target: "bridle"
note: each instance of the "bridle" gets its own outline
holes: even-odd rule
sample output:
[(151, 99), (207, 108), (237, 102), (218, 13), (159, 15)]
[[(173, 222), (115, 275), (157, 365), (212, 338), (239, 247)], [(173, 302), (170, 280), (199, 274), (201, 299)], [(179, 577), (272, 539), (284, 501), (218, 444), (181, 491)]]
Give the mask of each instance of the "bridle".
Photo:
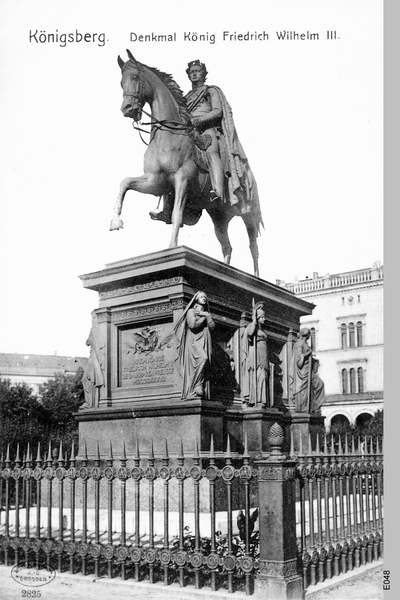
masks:
[[(142, 108), (145, 102), (144, 93), (143, 91), (145, 87), (145, 76), (143, 70), (135, 65), (139, 74), (139, 80), (138, 91), (130, 93), (131, 92), (123, 92), (123, 97), (131, 98), (136, 100), (139, 107), (140, 111), (150, 118), (150, 122), (140, 123), (143, 125), (149, 125), (153, 128), (150, 132), (136, 125), (137, 121), (133, 121), (132, 124), (133, 128), (138, 131), (141, 139), (144, 144), (148, 146), (154, 138), (157, 131), (168, 131), (176, 135), (186, 135), (195, 128), (189, 123), (186, 125), (178, 121), (156, 119), (149, 113)], [(148, 144), (142, 137), (141, 133), (145, 133), (152, 136)]]

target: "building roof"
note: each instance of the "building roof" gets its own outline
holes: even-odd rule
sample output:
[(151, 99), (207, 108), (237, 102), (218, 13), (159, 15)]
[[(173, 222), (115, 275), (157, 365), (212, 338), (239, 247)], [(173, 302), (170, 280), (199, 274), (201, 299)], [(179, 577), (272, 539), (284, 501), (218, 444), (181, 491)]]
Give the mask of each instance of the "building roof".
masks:
[(383, 281), (384, 273), (383, 265), (377, 260), (372, 267), (339, 273), (332, 275), (328, 273), (323, 276), (319, 276), (318, 272), (314, 272), (312, 279), (307, 278), (288, 283), (281, 280), (277, 280), (276, 284), (289, 290), (298, 295), (308, 294), (313, 291), (319, 293), (334, 288), (350, 288), (355, 286), (376, 284)]
[(8, 374), (39, 374), (52, 376), (55, 372), (74, 373), (80, 368), (85, 369), (88, 359), (85, 357), (70, 357), (54, 355), (25, 354), (13, 353), (0, 353), (0, 375), (5, 376)]

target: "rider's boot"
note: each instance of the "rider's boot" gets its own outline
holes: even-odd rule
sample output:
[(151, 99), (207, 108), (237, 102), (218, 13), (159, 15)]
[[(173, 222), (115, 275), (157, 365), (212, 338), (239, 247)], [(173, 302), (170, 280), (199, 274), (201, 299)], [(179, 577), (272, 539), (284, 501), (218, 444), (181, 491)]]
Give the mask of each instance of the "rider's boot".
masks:
[(224, 180), (222, 164), (219, 154), (211, 151), (207, 151), (207, 157), (209, 166), (212, 189), (210, 192), (210, 201), (214, 206), (218, 205), (222, 205), (223, 201), (223, 188)]
[(152, 220), (157, 220), (165, 222), (167, 224), (172, 224), (172, 218), (173, 201), (170, 196), (167, 194), (163, 196), (163, 209), (160, 211), (157, 210), (148, 212)]

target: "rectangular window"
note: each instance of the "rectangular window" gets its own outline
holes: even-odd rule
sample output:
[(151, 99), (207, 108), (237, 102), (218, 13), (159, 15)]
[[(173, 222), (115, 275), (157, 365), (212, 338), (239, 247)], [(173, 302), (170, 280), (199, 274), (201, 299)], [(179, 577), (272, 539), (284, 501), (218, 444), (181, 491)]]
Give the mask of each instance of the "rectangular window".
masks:
[(343, 369), (342, 372), (342, 394), (347, 394), (348, 392), (348, 376), (347, 369)]

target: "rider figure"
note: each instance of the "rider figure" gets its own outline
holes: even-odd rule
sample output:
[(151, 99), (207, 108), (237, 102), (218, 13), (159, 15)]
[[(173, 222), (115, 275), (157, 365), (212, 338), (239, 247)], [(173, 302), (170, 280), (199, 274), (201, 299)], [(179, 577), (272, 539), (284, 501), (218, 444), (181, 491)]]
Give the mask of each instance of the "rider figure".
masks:
[(219, 152), (219, 146), (215, 128), (220, 125), (223, 111), (219, 94), (215, 88), (206, 86), (205, 82), (207, 75), (206, 65), (198, 60), (189, 63), (186, 72), (192, 84), (192, 89), (186, 96), (189, 111), (191, 115), (191, 122), (198, 132), (209, 136), (211, 143), (206, 149), (206, 157), (210, 173), (212, 189), (210, 192), (210, 201), (223, 201), (224, 179), (223, 168)]
[[(196, 60), (189, 62), (186, 71), (192, 84), (192, 89), (186, 96), (189, 112), (191, 116), (190, 122), (198, 136), (205, 134), (203, 138), (206, 143), (204, 148), (211, 181), (210, 201), (221, 205), (224, 199), (224, 172), (219, 150), (219, 145), (215, 128), (220, 126), (223, 113), (220, 95), (216, 88), (206, 86), (205, 81), (208, 73), (205, 64)], [(150, 217), (154, 220), (160, 220), (170, 224), (173, 202), (170, 196), (166, 194), (163, 198), (163, 208), (160, 212), (151, 210)]]
[[(256, 183), (246, 156), (237, 134), (233, 118), (232, 110), (223, 92), (218, 86), (206, 86), (207, 70), (205, 64), (197, 60), (188, 63), (187, 73), (193, 87), (185, 96), (190, 117), (190, 123), (193, 129), (187, 133), (204, 152), (205, 160), (209, 169), (211, 183), (210, 202), (216, 207), (224, 206), (235, 209), (235, 214), (246, 214), (253, 210), (257, 210), (258, 222), (262, 223), (257, 187)], [(149, 212), (152, 219), (171, 223), (171, 217), (174, 199), (172, 193), (163, 195), (163, 210)]]

